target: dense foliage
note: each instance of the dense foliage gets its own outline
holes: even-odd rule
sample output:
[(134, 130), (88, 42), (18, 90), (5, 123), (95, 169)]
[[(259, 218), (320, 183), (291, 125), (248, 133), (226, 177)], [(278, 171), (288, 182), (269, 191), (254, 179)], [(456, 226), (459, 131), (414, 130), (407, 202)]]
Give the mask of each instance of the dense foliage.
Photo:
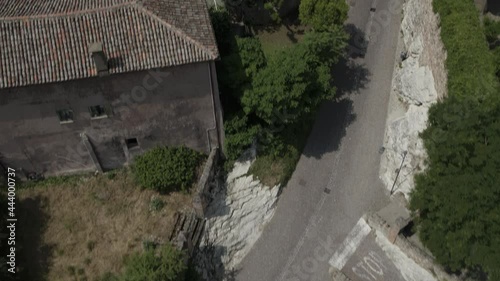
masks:
[(497, 268), (500, 263), (500, 173), (500, 87), (495, 75), (499, 65), (490, 51), (473, 1), (465, 0), (434, 0), (434, 8), (441, 18), (442, 38), (448, 53), (446, 64), (449, 76), (448, 93), (449, 97), (431, 108), (429, 112), (429, 125), (422, 135), (428, 154), (428, 168), (426, 172), (416, 177), (416, 187), (411, 199), (411, 208), (417, 215), (417, 225), (422, 242), (430, 249), (440, 263), (452, 271), (468, 270), (470, 274), (478, 276), (486, 272), (490, 280), (500, 280), (500, 273)]
[(432, 251), (438, 261), (454, 271), (466, 268), (473, 270), (480, 268), (491, 273), (500, 263), (500, 106), (487, 106), (472, 100), (468, 102), (452, 97), (431, 108), (429, 119), (430, 127), (422, 134), (429, 157), (429, 166), (427, 172), (416, 177), (417, 188), (412, 197), (411, 207), (419, 212), (419, 220), (420, 236), (425, 245)]
[(331, 66), (336, 62), (345, 49), (346, 35), (338, 28), (336, 32), (322, 33), (307, 33), (302, 42), (271, 57), (267, 66), (257, 73), (252, 82), (252, 87), (246, 90), (242, 99), (242, 104), (247, 114), (254, 114), (269, 125), (277, 126), (296, 122), (305, 115), (315, 110), (322, 101), (333, 98), (336, 89), (331, 84)]
[(349, 6), (345, 0), (301, 0), (299, 8), (299, 16), (301, 23), (311, 26), (315, 31), (326, 31), (343, 24), (347, 18), (347, 14), (349, 10)]
[(185, 280), (184, 276), (187, 269), (187, 266), (185, 262), (185, 254), (179, 251), (169, 244), (164, 244), (158, 251), (152, 248), (147, 249), (143, 254), (134, 254), (126, 260), (125, 267), (125, 271), (121, 280), (124, 281), (142, 281), (146, 280), (151, 281), (178, 281)]
[(440, 14), (441, 22), (441, 36), (447, 51), (447, 56), (446, 65), (448, 72), (448, 92), (449, 96), (471, 97), (481, 98), (488, 95), (497, 93), (494, 71), (495, 67), (493, 57), (488, 47), (478, 14), (473, 2), (469, 0), (434, 0), (434, 8), (436, 12)]
[(223, 93), (231, 95), (234, 99), (240, 99), (244, 89), (251, 83), (251, 79), (257, 74), (258, 70), (266, 65), (266, 60), (260, 43), (258, 39), (249, 37), (245, 38), (236, 37), (231, 44), (231, 48), (232, 52), (224, 56), (218, 68), (217, 68), (221, 90)]
[(490, 46), (490, 48), (493, 48), (499, 45), (500, 45), (500, 41), (499, 37), (500, 33), (500, 21), (494, 21), (487, 17), (484, 19), (484, 23), (485, 33), (486, 37)]
[(145, 188), (155, 189), (163, 193), (166, 193), (177, 190), (186, 190), (191, 187), (196, 179), (196, 172), (203, 157), (201, 153), (185, 147), (156, 147), (139, 156), (135, 159), (132, 171), (139, 184)]

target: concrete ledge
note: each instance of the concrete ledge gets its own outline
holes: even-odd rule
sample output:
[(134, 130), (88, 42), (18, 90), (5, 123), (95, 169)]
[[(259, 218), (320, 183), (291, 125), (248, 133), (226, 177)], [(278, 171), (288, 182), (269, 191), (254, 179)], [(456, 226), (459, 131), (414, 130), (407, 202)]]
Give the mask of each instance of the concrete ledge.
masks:
[(407, 239), (404, 235), (393, 232), (393, 228), (383, 219), (376, 213), (367, 216), (365, 218), (370, 227), (380, 232), (392, 243), (398, 247), (411, 259), (420, 266), (434, 275), (440, 280), (455, 281), (463, 281), (464, 279), (454, 275), (449, 274), (439, 265), (435, 263), (435, 259), (420, 248)]
[(96, 168), (96, 169), (99, 173), (103, 173), (103, 170), (101, 165), (90, 142), (88, 137), (85, 133), (81, 133), (81, 135), (80, 135), (85, 146)]

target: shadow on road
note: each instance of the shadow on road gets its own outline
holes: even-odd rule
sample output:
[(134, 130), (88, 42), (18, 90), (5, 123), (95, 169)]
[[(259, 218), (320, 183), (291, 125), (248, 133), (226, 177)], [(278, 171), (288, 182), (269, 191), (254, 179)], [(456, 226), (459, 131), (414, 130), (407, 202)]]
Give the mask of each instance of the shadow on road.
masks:
[(332, 70), (333, 83), (337, 90), (337, 98), (345, 97), (351, 94), (359, 93), (359, 90), (364, 89), (366, 85), (369, 81), (371, 74), (365, 66), (360, 62), (351, 59), (347, 59), (343, 58), (339, 62)]
[(343, 28), (349, 35), (348, 45), (347, 52), (347, 57), (355, 59), (356, 58), (364, 58), (367, 50), (368, 43), (366, 40), (365, 32), (352, 24), (348, 24)]
[(355, 121), (356, 116), (353, 110), (353, 103), (351, 99), (353, 95), (359, 93), (360, 90), (365, 88), (370, 79), (371, 74), (360, 59), (344, 58), (332, 69), (333, 84), (337, 89), (337, 98), (333, 101), (328, 101), (323, 104), (318, 112), (314, 126), (304, 149), (303, 154), (308, 157), (321, 158), (325, 153), (337, 151), (349, 125)]
[(321, 158), (325, 153), (338, 150), (342, 139), (345, 136), (347, 127), (357, 118), (352, 111), (352, 101), (346, 98), (344, 98), (339, 100), (326, 102), (321, 108), (317, 116), (315, 124), (304, 149), (303, 154), (308, 157)]

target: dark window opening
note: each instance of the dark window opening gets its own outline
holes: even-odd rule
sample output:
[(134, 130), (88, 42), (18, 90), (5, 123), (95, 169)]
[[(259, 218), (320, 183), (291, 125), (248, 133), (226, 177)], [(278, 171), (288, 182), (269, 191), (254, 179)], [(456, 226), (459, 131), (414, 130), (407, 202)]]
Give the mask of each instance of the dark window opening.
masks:
[(95, 105), (97, 106), (90, 106), (89, 109), (90, 114), (91, 118), (99, 118), (108, 117), (108, 115), (105, 107), (100, 105)]
[(73, 110), (69, 109), (61, 109), (63, 110), (58, 110), (56, 111), (60, 121), (60, 123), (69, 123), (73, 122)]
[(137, 138), (128, 138), (130, 139), (126, 139), (126, 142), (125, 140), (128, 149), (138, 148), (139, 146)]

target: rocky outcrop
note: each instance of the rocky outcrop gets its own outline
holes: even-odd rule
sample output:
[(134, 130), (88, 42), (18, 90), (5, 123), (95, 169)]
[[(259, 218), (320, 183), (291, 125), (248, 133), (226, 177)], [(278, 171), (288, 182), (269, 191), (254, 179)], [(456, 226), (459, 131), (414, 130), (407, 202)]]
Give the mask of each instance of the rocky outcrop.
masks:
[[(414, 175), (425, 168), (426, 152), (422, 141), (418, 135), (427, 127), (428, 108), (446, 95), (447, 74), (444, 65), (446, 54), (440, 36), (438, 16), (432, 10), (432, 0), (407, 0), (404, 9), (404, 16), (401, 28), (402, 37), (400, 41), (401, 59), (396, 68), (393, 80), (393, 90), (391, 94), (391, 104), (386, 129), (385, 141), (384, 145), (385, 149), (381, 164), (381, 178), (390, 191), (399, 172), (399, 176), (394, 187), (394, 191), (402, 191), (407, 197), (414, 186)], [(400, 171), (399, 170), (401, 163), (404, 163)]]
[(236, 162), (233, 169), (227, 177), (226, 182), (213, 192), (213, 199), (207, 209), (206, 231), (200, 245), (196, 259), (196, 263), (205, 280), (213, 281), (230, 279), (231, 273), (250, 250), (261, 234), (266, 223), (270, 221), (274, 214), (279, 190), (279, 185), (271, 188), (265, 186), (247, 173), (255, 157), (254, 151), (248, 151), (240, 161)]

